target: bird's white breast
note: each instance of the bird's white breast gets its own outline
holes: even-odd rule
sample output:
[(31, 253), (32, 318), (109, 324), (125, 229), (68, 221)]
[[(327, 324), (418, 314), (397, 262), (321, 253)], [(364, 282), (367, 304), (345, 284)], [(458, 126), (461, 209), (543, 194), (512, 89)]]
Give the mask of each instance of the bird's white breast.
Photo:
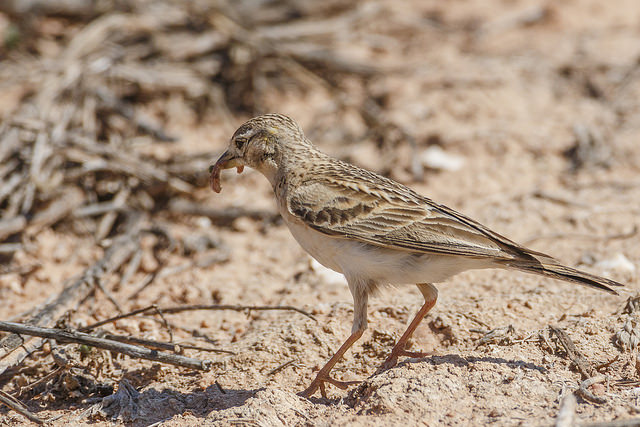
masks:
[(486, 268), (492, 266), (485, 260), (405, 251), (401, 249), (391, 249), (380, 247), (350, 239), (328, 236), (307, 226), (295, 218), (285, 216), (285, 221), (294, 237), (303, 248), (313, 257), (324, 266), (350, 277), (372, 281), (379, 285), (394, 284), (392, 285), (440, 282), (460, 272), (475, 268)]

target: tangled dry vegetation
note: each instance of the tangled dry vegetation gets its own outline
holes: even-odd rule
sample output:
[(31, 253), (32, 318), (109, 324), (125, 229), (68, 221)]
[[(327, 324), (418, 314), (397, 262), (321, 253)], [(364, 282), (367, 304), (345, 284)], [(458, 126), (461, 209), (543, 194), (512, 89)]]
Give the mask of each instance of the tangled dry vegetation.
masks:
[[(531, 243), (542, 241), (541, 249), (571, 254), (569, 247), (546, 242), (572, 237), (607, 247), (572, 260), (628, 284), (631, 292), (636, 284), (639, 176), (640, 49), (627, 48), (640, 37), (607, 13), (601, 18), (612, 25), (598, 33), (580, 34), (580, 6), (526, 3), (496, 17), (472, 2), (454, 10), (438, 4), (407, 2), (407, 10), (398, 10), (391, 1), (294, 1), (0, 0), (0, 30), (4, 36), (0, 62), (0, 319), (0, 418), (16, 425), (23, 415), (34, 422), (122, 422), (143, 425), (164, 420), (179, 426), (196, 423), (315, 424), (477, 423), (574, 425), (577, 416), (592, 420), (628, 419), (638, 412), (638, 299), (614, 300), (579, 293), (561, 298), (558, 289), (526, 291), (526, 303), (503, 276), (463, 276), (465, 292), (443, 295), (450, 305), (429, 321), (429, 345), (445, 353), (369, 378), (403, 325), (415, 308), (410, 297), (372, 303), (372, 316), (378, 324), (339, 373), (368, 379), (345, 398), (305, 401), (286, 389), (300, 389), (346, 334), (351, 314), (346, 286), (294, 248), (258, 179), (248, 173), (242, 185), (254, 191), (230, 193), (243, 203), (212, 202), (206, 190), (207, 168), (224, 141), (243, 119), (264, 111), (298, 112), (308, 134), (321, 139), (334, 154), (416, 186), (428, 177), (434, 197), (461, 204)], [(539, 31), (534, 54), (517, 56), (529, 31)], [(544, 233), (546, 222), (564, 223), (555, 236)], [(564, 27), (572, 50), (553, 38)], [(521, 212), (543, 212), (524, 227)], [(509, 7), (498, 0), (490, 2), (497, 12)], [(521, 317), (498, 310), (506, 305)], [(639, 14), (634, 2), (623, 7)], [(493, 399), (498, 388), (506, 397)], [(257, 247), (255, 235), (267, 242)]]

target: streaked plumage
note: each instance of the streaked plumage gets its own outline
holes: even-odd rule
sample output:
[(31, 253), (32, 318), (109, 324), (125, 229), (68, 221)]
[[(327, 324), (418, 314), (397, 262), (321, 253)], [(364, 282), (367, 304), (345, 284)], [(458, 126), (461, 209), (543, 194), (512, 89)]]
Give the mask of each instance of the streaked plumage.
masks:
[(527, 249), (448, 207), (438, 204), (395, 181), (330, 157), (316, 149), (292, 119), (278, 114), (268, 114), (249, 120), (236, 131), (227, 150), (211, 169), (211, 187), (220, 192), (220, 169), (249, 166), (263, 173), (272, 184), (280, 212), (293, 235), (303, 248), (325, 266), (345, 275), (354, 298), (354, 321), (352, 335), (304, 393), (307, 397), (319, 387), (324, 395), (324, 381), (339, 386), (346, 385), (328, 377), (329, 372), (337, 360), (352, 343), (359, 338), (366, 326), (366, 310), (368, 298), (378, 287), (390, 284), (416, 284), (425, 297), (425, 304), (385, 363), (385, 367), (394, 366), (398, 355), (409, 354), (403, 346), (421, 319), (435, 303), (438, 290), (432, 285), (465, 270), (481, 268), (510, 268), (573, 282), (614, 293), (613, 288), (622, 284), (565, 266), (549, 256)]

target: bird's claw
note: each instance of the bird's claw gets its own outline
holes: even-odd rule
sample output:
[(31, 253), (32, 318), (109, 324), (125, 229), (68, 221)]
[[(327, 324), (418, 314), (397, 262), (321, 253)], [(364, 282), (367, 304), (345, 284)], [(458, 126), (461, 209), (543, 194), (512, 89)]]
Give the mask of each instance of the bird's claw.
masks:
[(422, 358), (427, 357), (433, 354), (432, 352), (419, 352), (409, 351), (405, 349), (400, 348), (395, 346), (391, 353), (375, 373), (378, 374), (390, 369), (396, 366), (399, 357), (404, 356), (412, 358)]
[(319, 373), (316, 377), (312, 382), (309, 387), (300, 393), (300, 396), (307, 398), (311, 397), (315, 392), (319, 389), (323, 398), (327, 398), (325, 383), (329, 383), (341, 389), (345, 390), (349, 387), (361, 383), (361, 381), (339, 381), (333, 378), (326, 374)]

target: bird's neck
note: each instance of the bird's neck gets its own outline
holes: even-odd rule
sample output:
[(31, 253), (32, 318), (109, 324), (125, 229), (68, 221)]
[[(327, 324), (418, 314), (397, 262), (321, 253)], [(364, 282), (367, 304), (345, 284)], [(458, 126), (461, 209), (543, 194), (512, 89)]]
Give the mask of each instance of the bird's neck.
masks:
[(285, 155), (281, 155), (281, 153), (277, 153), (275, 157), (264, 162), (261, 166), (260, 171), (269, 181), (274, 189), (279, 185), (295, 180), (299, 180), (303, 179), (308, 169), (321, 157), (327, 156), (313, 147), (310, 149), (306, 146), (305, 149), (289, 149)]
[(279, 168), (276, 162), (272, 159), (268, 159), (260, 165), (259, 170), (267, 179), (274, 188), (278, 180), (279, 172)]

